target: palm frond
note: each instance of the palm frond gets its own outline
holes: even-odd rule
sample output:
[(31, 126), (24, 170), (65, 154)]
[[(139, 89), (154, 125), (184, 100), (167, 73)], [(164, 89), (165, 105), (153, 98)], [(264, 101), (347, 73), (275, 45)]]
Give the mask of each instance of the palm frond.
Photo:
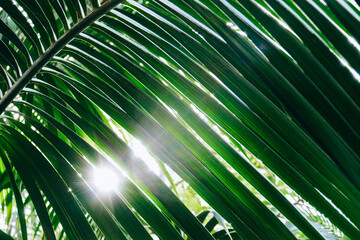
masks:
[[(109, 0), (102, 3), (97, 0), (11, 1), (0, 1), (0, 126), (1, 190), (2, 212), (7, 211), (8, 224), (16, 211), (16, 233), (3, 228), (0, 234), (3, 238), (96, 239), (292, 239), (300, 238), (321, 239), (344, 237), (360, 239), (360, 153), (359, 42), (360, 8), (354, 1), (336, 0), (281, 0), (219, 0), (173, 1), (165, 0), (133, 1)], [(107, 167), (120, 178), (118, 188), (106, 196), (96, 188), (93, 178), (94, 170)], [(185, 184), (206, 204), (205, 211), (194, 210), (182, 197), (181, 185)], [(159, 165), (159, 175), (150, 170), (146, 161), (151, 161), (135, 154), (130, 142), (134, 140), (141, 142), (144, 151)], [(292, 199), (299, 195), (310, 208), (301, 208)], [(25, 220), (32, 215), (23, 213), (28, 209), (36, 209), (36, 221)], [(175, 184), (174, 175), (181, 184)], [(254, 165), (253, 159), (262, 164)]]

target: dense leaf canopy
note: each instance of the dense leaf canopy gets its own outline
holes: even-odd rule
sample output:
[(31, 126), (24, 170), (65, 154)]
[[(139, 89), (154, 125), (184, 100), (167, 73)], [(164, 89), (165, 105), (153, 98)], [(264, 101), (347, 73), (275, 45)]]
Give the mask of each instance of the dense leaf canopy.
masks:
[[(360, 8), (358, 0), (127, 0), (0, 0), (0, 168), (0, 239), (141, 239), (267, 239), (360, 239)], [(102, 175), (94, 183), (94, 173), (99, 169), (109, 169), (118, 177), (116, 188), (106, 193), (96, 187), (107, 176)]]

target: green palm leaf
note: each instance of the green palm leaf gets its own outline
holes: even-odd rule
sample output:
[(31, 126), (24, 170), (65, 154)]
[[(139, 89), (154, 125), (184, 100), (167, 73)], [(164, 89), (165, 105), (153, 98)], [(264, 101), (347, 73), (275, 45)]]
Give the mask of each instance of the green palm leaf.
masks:
[[(355, 1), (336, 0), (316, 1), (261, 0), (171, 1), (165, 0), (133, 1), (64, 0), (14, 1), (0, 1), (0, 159), (1, 188), (0, 201), (6, 226), (0, 225), (0, 236), (5, 239), (217, 239), (297, 239), (360, 238), (360, 137), (359, 30), (360, 8)], [(93, 172), (103, 168), (109, 169), (118, 177), (119, 185), (106, 194), (97, 188)], [(132, 145), (133, 140), (142, 142), (141, 154)], [(154, 171), (149, 169), (149, 162), (158, 163)]]

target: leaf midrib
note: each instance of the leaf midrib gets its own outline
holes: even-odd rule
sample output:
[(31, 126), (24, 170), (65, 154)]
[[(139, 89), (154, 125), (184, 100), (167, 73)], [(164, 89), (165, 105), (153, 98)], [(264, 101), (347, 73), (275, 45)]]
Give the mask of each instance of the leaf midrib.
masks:
[(75, 25), (67, 32), (63, 35), (46, 50), (27, 70), (15, 83), (6, 93), (0, 100), (0, 116), (8, 106), (14, 99), (31, 80), (49, 61), (71, 41), (76, 37), (83, 31), (93, 23), (118, 5), (125, 0), (108, 0), (98, 8), (92, 12), (80, 21)]

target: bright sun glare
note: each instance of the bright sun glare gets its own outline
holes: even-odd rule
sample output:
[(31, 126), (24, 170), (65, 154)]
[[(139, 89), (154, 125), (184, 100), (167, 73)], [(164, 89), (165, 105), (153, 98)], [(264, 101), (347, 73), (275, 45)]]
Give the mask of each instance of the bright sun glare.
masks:
[(104, 167), (101, 167), (94, 170), (94, 183), (98, 190), (102, 191), (103, 192), (109, 192), (117, 189), (118, 183), (118, 177), (114, 171), (112, 169)]

